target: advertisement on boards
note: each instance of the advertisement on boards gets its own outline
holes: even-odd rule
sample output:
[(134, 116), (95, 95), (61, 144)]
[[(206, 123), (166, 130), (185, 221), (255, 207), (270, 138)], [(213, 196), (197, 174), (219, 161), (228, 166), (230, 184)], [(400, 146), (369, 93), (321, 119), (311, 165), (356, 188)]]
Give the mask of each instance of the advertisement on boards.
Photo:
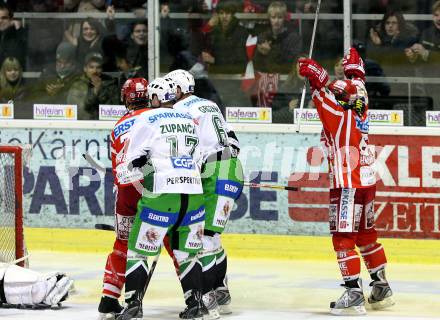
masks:
[[(32, 227), (92, 228), (95, 223), (113, 223), (114, 198), (110, 156), (110, 130), (96, 129), (26, 129), (0, 128), (0, 144), (31, 144), (33, 149), (29, 166), (24, 171), (24, 201), (25, 225)], [(241, 196), (233, 207), (227, 231), (233, 233), (249, 233), (319, 235), (328, 235), (328, 167), (320, 149), (319, 134), (273, 133), (259, 133), (237, 132), (241, 147), (240, 157), (244, 167), (246, 182), (298, 186), (300, 191), (291, 192), (260, 188), (245, 188)], [(376, 164), (377, 172), (377, 196), (375, 204), (376, 226), (382, 236), (402, 238), (427, 238), (440, 239), (440, 137), (432, 136), (388, 135), (370, 135), (371, 143), (375, 145), (377, 154)], [(106, 172), (96, 170), (80, 156), (87, 151)]]

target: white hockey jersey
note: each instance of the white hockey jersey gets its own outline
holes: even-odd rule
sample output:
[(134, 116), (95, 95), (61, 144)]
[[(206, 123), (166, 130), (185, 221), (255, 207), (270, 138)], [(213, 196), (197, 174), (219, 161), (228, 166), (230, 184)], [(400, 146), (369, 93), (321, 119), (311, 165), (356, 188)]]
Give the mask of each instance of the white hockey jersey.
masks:
[(200, 143), (199, 144), (202, 153), (205, 158), (211, 154), (215, 153), (224, 149), (228, 144), (228, 139), (227, 132), (231, 131), (232, 129), (225, 120), (217, 104), (211, 101), (192, 95), (174, 104), (174, 109), (181, 112), (189, 112), (198, 125)]
[(138, 117), (131, 130), (130, 142), (128, 142), (127, 161), (132, 161), (148, 154), (149, 162), (144, 168), (144, 186), (151, 192), (159, 194), (163, 193), (198, 194), (203, 193), (201, 183), (200, 172), (201, 152), (199, 146), (199, 140), (197, 135), (196, 124), (189, 113), (185, 112), (181, 112), (168, 108), (158, 108), (142, 114)]

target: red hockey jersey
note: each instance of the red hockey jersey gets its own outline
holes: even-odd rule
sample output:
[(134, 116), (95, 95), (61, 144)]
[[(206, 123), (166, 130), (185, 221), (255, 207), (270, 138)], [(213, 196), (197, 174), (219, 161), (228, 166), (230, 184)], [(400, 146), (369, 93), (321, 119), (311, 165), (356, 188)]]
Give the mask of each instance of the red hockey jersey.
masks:
[(374, 166), (375, 155), (373, 146), (369, 146), (368, 141), (369, 120), (368, 119), (368, 99), (364, 85), (362, 81), (352, 81), (358, 88), (358, 93), (364, 97), (367, 105), (361, 118), (354, 110), (349, 109), (345, 110), (337, 100), (332, 92), (325, 88), (313, 91), (313, 100), (316, 107), (323, 126), (321, 134), (321, 141), (329, 163), (329, 170), (330, 174), (331, 188), (361, 188), (371, 186), (376, 184)]
[(118, 120), (113, 129), (111, 135), (111, 151), (112, 169), (114, 177), (114, 183), (119, 186), (131, 184), (131, 182), (143, 179), (143, 176), (139, 175), (139, 172), (126, 170), (121, 170), (121, 167), (118, 170), (118, 174), (115, 169), (120, 166), (126, 166), (125, 160), (126, 154), (126, 150), (128, 146), (126, 143), (130, 136), (130, 130), (139, 115), (149, 110), (147, 107), (142, 109), (129, 111), (122, 117)]

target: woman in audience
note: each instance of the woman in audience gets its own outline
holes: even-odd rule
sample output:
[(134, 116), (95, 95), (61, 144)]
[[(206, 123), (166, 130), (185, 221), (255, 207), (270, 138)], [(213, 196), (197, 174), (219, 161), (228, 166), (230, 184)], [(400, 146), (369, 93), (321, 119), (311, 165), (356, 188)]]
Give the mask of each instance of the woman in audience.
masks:
[(77, 48), (76, 51), (76, 55), (77, 61), (79, 65), (83, 65), (84, 61), (84, 57), (91, 52), (98, 52), (103, 54), (102, 49), (102, 43), (104, 35), (104, 27), (96, 19), (92, 18), (88, 18), (81, 23), (80, 33), (79, 37), (75, 37), (71, 29), (65, 30), (65, 36), (68, 41)]
[(369, 35), (370, 39), (369, 46), (369, 56), (378, 61), (388, 75), (411, 76), (411, 69), (408, 65), (404, 50), (412, 46), (417, 40), (418, 31), (416, 27), (410, 23), (406, 22), (401, 12), (396, 11), (385, 14), (381, 22), (375, 27), (370, 29)]
[(4, 61), (1, 67), (0, 72), (0, 103), (4, 103), (11, 100), (13, 101), (22, 97), (24, 93), (23, 79), (22, 76), (23, 72), (22, 67), (20, 63), (17, 58), (13, 57), (7, 57)]
[(32, 108), (25, 103), (26, 97), (28, 97), (27, 92), (30, 88), (26, 89), (23, 77), (23, 69), (18, 59), (14, 57), (7, 57), (1, 66), (0, 71), (0, 103), (5, 103), (12, 102), (14, 106), (14, 119), (28, 119), (32, 118)]

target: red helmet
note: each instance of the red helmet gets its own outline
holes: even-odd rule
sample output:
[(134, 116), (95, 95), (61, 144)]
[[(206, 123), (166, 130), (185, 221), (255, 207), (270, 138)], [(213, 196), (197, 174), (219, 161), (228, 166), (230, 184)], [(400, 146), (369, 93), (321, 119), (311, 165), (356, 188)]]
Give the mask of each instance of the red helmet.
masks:
[(143, 78), (131, 78), (126, 81), (122, 87), (121, 92), (121, 101), (127, 106), (131, 104), (146, 103), (148, 100), (148, 96), (147, 91), (148, 81)]
[(336, 99), (341, 101), (350, 103), (354, 101), (358, 98), (358, 94), (356, 85), (351, 82), (353, 81), (349, 80), (335, 80), (329, 84), (328, 89), (335, 95)]

